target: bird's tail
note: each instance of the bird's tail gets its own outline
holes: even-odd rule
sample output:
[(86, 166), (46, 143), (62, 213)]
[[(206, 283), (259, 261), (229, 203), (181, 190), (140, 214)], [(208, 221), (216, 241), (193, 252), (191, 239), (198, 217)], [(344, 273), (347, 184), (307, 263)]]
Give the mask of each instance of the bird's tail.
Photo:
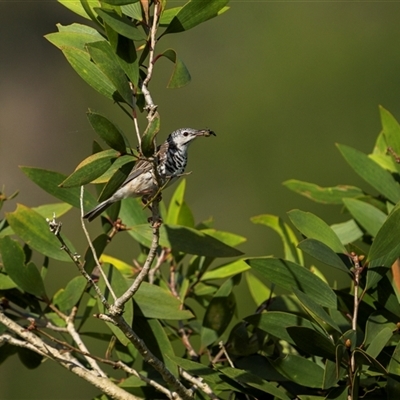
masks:
[(99, 204), (93, 209), (84, 215), (83, 218), (88, 219), (89, 223), (90, 222), (98, 216), (109, 207), (112, 203), (107, 199)]

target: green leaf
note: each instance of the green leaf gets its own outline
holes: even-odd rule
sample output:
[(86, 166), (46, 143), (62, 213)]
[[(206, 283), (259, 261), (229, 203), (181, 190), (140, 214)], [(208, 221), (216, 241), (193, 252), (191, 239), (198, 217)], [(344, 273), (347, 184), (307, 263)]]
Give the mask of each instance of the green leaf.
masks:
[(271, 289), (266, 286), (263, 282), (250, 272), (246, 272), (244, 275), (246, 279), (247, 283), (248, 289), (256, 305), (258, 306), (271, 297)]
[(352, 219), (345, 222), (331, 225), (331, 228), (339, 238), (342, 244), (345, 245), (354, 242), (362, 237), (363, 233), (356, 223), (353, 219)]
[[(289, 400), (290, 398), (280, 389), (276, 386), (277, 384), (270, 383), (256, 375), (244, 370), (238, 368), (223, 367), (217, 369), (225, 375), (237, 382), (241, 385), (249, 386), (271, 395), (276, 399)], [(267, 397), (270, 398), (270, 396)]]
[(132, 266), (121, 260), (112, 256), (104, 254), (102, 254), (100, 260), (101, 263), (108, 263), (112, 265), (120, 271), (123, 275), (127, 275), (129, 276), (133, 275), (134, 270), (133, 266)]
[(233, 285), (231, 280), (227, 280), (214, 295), (207, 308), (203, 320), (201, 332), (201, 338), (202, 346), (207, 347), (216, 341), (225, 331), (232, 319), (236, 306), (236, 300), (231, 290)]
[(229, 0), (189, 0), (179, 11), (168, 26), (164, 34), (186, 31), (210, 19), (227, 10), (225, 7)]
[[(392, 319), (389, 313), (384, 310), (375, 312), (369, 316), (366, 324), (364, 341), (362, 346), (371, 357), (377, 357), (395, 331), (396, 331), (396, 324), (389, 319)], [(386, 340), (385, 337), (389, 337)]]
[(208, 229), (201, 229), (201, 232), (206, 234), (228, 245), (229, 246), (235, 247), (243, 243), (247, 240), (245, 237), (229, 232), (220, 231), (210, 228), (206, 228)]
[(96, 13), (103, 19), (104, 23), (108, 24), (114, 31), (127, 38), (136, 41), (141, 41), (146, 40), (146, 36), (143, 31), (137, 28), (127, 17), (118, 15), (118, 14), (112, 11), (107, 11), (103, 9), (99, 8), (95, 8)]
[(387, 142), (387, 145), (390, 146), (397, 155), (400, 155), (400, 126), (399, 124), (392, 114), (381, 106), (379, 108), (380, 113), (383, 132)]
[(136, 198), (128, 198), (121, 201), (120, 217), (125, 225), (132, 227), (138, 225), (142, 225), (144, 230), (144, 226), (147, 222), (147, 216), (144, 210), (140, 199)]
[(96, 42), (100, 40), (104, 41), (105, 39), (95, 30), (91, 27), (96, 34), (87, 33), (72, 31), (64, 30), (60, 32), (53, 33), (45, 35), (45, 37), (48, 41), (61, 50), (65, 47), (70, 47), (85, 51), (87, 43)]
[(299, 300), (301, 304), (304, 308), (316, 321), (325, 331), (325, 327), (321, 325), (321, 322), (328, 325), (341, 334), (342, 332), (340, 328), (328, 313), (324, 310), (322, 306), (315, 302), (308, 296), (299, 290), (294, 287), (294, 292), (296, 296)]
[(141, 150), (144, 156), (149, 157), (154, 156), (154, 140), (160, 129), (160, 118), (158, 113), (156, 113), (149, 123), (142, 137), (141, 142)]
[[(185, 218), (183, 214), (181, 218), (180, 217), (181, 213), (186, 213), (183, 211), (184, 205), (184, 197), (186, 185), (186, 179), (182, 179), (178, 186), (176, 188), (173, 194), (169, 204), (167, 216), (164, 222), (168, 224), (178, 225), (180, 224), (179, 219), (186, 219), (189, 223), (189, 227), (194, 227), (194, 223), (193, 216)], [(182, 225), (186, 225), (184, 222)]]
[(284, 358), (278, 358), (273, 364), (276, 370), (291, 381), (300, 385), (312, 388), (321, 388), (323, 383), (324, 371), (321, 367), (314, 362), (297, 355), (288, 355)]
[(363, 196), (362, 190), (356, 187), (352, 186), (344, 185), (340, 185), (333, 187), (322, 187), (315, 184), (292, 179), (284, 182), (283, 184), (289, 189), (314, 201), (319, 203), (326, 204), (342, 204), (343, 198), (353, 198)]
[[(9, 276), (4, 274), (5, 273), (0, 273), (0, 290), (7, 290), (12, 289), (17, 287), (17, 285)], [(0, 252), (1, 254), (1, 250), (0, 248)]]
[(139, 59), (137, 56), (135, 45), (133, 41), (115, 32), (113, 37), (109, 32), (113, 29), (108, 25), (106, 25), (106, 30), (108, 34), (111, 46), (112, 46), (113, 50), (117, 57), (119, 64), (135, 88), (139, 87), (138, 86), (139, 76)]
[[(77, 1), (69, 0), (57, 0), (59, 3), (63, 5), (70, 10), (80, 16), (87, 19), (91, 19), (91, 18), (82, 5), (82, 1), (76, 0)], [(100, 2), (97, 0), (85, 0), (89, 8), (92, 9), (95, 7), (100, 5)]]
[(346, 254), (346, 248), (342, 244), (337, 236), (331, 228), (321, 219), (315, 215), (308, 212), (304, 212), (300, 210), (293, 210), (287, 213), (291, 221), (295, 226), (302, 234), (308, 238), (312, 239), (316, 239), (323, 243), (329, 247), (336, 253), (342, 253)]
[(335, 294), (329, 286), (319, 278), (313, 274), (307, 269), (289, 261), (275, 258), (256, 258), (245, 260), (249, 265), (256, 270), (266, 279), (274, 283), (278, 286), (291, 292), (293, 288), (297, 288), (309, 296), (313, 300), (323, 306), (336, 309), (337, 305), (337, 299)]
[(139, 1), (135, 2), (137, 3), (126, 5), (122, 5), (121, 7), (122, 13), (134, 19), (140, 21), (143, 19), (142, 14), (142, 9), (141, 5)]
[(178, 371), (177, 366), (171, 359), (174, 355), (174, 351), (163, 327), (159, 321), (155, 319), (147, 319), (138, 317), (134, 320), (132, 328), (140, 338), (145, 338), (148, 349), (176, 376), (178, 376)]
[(124, 71), (121, 67), (116, 55), (110, 45), (107, 41), (98, 41), (96, 42), (88, 43), (86, 47), (92, 59), (96, 65), (109, 79), (113, 84), (122, 98), (129, 106), (133, 107), (133, 94), (130, 88), (129, 83)]
[(332, 340), (313, 329), (302, 327), (292, 326), (287, 328), (288, 333), (294, 341), (295, 345), (305, 352), (313, 356), (317, 356), (325, 358), (335, 362), (335, 346)]
[(29, 369), (34, 369), (40, 366), (43, 360), (43, 356), (42, 356), (35, 352), (29, 349), (25, 348), (18, 348), (17, 352), (20, 360), (25, 367)]
[(68, 46), (63, 46), (61, 49), (67, 60), (78, 74), (83, 79), (93, 88), (101, 94), (110, 99), (113, 100), (119, 101), (119, 99), (114, 97), (115, 92), (117, 92), (117, 89), (109, 78), (90, 60), (90, 56), (87, 52)]
[(171, 320), (183, 320), (193, 318), (193, 314), (187, 310), (181, 310), (181, 302), (168, 291), (158, 286), (149, 284), (144, 281), (134, 296), (134, 300), (144, 316), (147, 318), (151, 318)]
[(83, 294), (87, 286), (87, 282), (85, 278), (81, 276), (78, 276), (69, 281), (64, 290), (60, 291), (55, 297), (53, 301), (58, 307), (62, 312), (67, 312), (71, 310), (75, 305), (77, 305)]
[(72, 207), (70, 204), (64, 203), (55, 203), (53, 204), (46, 204), (36, 207), (32, 208), (33, 210), (42, 216), (42, 217), (51, 219), (55, 215), (56, 219), (60, 217), (69, 211)]
[(178, 13), (182, 8), (183, 7), (176, 7), (164, 10), (163, 11), (159, 21), (159, 25), (165, 27), (166, 27), (170, 24), (172, 20)]
[[(75, 207), (80, 208), (80, 188), (76, 187), (66, 189), (59, 186), (67, 177), (63, 174), (56, 172), (38, 168), (28, 167), (22, 166), (21, 169), (27, 177), (48, 193), (57, 198)], [(83, 201), (85, 209), (92, 209), (97, 203), (94, 197), (89, 192), (85, 191)]]
[[(95, 238), (92, 242), (93, 247), (95, 251), (97, 259), (100, 258), (104, 250), (109, 243), (109, 236), (105, 234), (101, 234)], [(85, 271), (90, 275), (97, 264), (94, 257), (91, 247), (88, 247), (85, 253), (84, 260), (84, 265)]]
[(60, 185), (60, 187), (70, 188), (76, 186), (81, 186), (91, 182), (95, 179), (100, 176), (111, 166), (113, 162), (120, 154), (120, 153), (112, 149), (106, 150), (94, 154), (88, 157), (79, 164), (76, 168), (74, 172), (63, 181)]
[(105, 3), (117, 6), (120, 6), (132, 4), (140, 1), (138, 0), (101, 0)]
[(182, 60), (177, 57), (176, 51), (172, 49), (168, 49), (158, 56), (160, 57), (165, 57), (171, 61), (174, 65), (174, 69), (170, 79), (168, 83), (167, 88), (178, 88), (183, 87), (190, 83), (191, 79), (190, 73), (185, 65)]
[(128, 177), (132, 170), (134, 166), (135, 162), (131, 156), (123, 156), (119, 158), (125, 158), (125, 163), (123, 164), (117, 169), (104, 187), (99, 197), (99, 202), (103, 201), (107, 199), (113, 195), (121, 186), (125, 181)]
[(25, 265), (25, 255), (23, 250), (17, 241), (12, 240), (9, 236), (0, 239), (0, 251), (4, 268), (8, 275), (17, 286), (22, 290), (41, 298), (46, 298), (46, 294), (43, 281), (38, 270), (35, 265), (31, 262)]
[[(121, 296), (128, 288), (128, 283), (119, 270), (115, 268), (113, 268), (108, 264), (103, 264), (102, 268), (109, 281), (114, 292), (117, 297)], [(118, 327), (113, 324), (106, 322), (107, 325), (113, 333), (124, 346), (126, 346), (131, 342), (122, 332)], [(124, 307), (124, 318), (129, 325), (131, 325), (133, 320), (133, 303), (129, 300)], [(100, 289), (105, 295), (106, 299), (110, 298), (111, 296), (102, 277), (101, 276), (98, 285)], [(103, 311), (104, 307), (99, 298), (97, 298), (98, 308)]]
[(354, 218), (371, 236), (375, 237), (382, 226), (387, 217), (387, 215), (372, 205), (363, 201), (358, 200), (354, 199), (344, 199), (344, 203), (346, 207)]
[[(388, 369), (388, 373), (395, 375), (400, 376), (400, 365), (399, 361), (400, 357), (400, 342), (398, 342), (392, 355), (389, 362)], [(387, 399), (394, 399), (399, 398), (400, 394), (400, 383), (398, 380), (388, 377), (386, 388), (387, 394)]]
[[(62, 261), (72, 261), (69, 257), (60, 247), (60, 243), (53, 233), (50, 232), (48, 224), (44, 218), (28, 207), (18, 204), (16, 211), (7, 214), (7, 221), (17, 235), (26, 242), (29, 246), (45, 256)], [(75, 251), (71, 243), (64, 237), (63, 237), (70, 250), (74, 253)]]
[(283, 243), (284, 249), (284, 258), (297, 263), (303, 265), (304, 260), (301, 251), (297, 250), (298, 241), (296, 236), (291, 228), (279, 217), (272, 215), (266, 214), (261, 215), (257, 216), (251, 218), (251, 221), (256, 224), (261, 224), (269, 227), (279, 234)]
[[(164, 247), (170, 248), (175, 251), (179, 251), (184, 253), (215, 258), (220, 257), (235, 257), (243, 254), (241, 251), (229, 246), (214, 238), (199, 231), (187, 227), (171, 225), (163, 225), (160, 229), (160, 245)], [(128, 226), (130, 228), (128, 232), (137, 241), (146, 247), (150, 247), (152, 238), (152, 231), (148, 224)]]
[(329, 247), (323, 243), (318, 240), (314, 239), (306, 239), (299, 243), (298, 247), (303, 251), (310, 255), (316, 259), (328, 265), (338, 269), (348, 274), (349, 274), (349, 270), (346, 265), (338, 255)]
[(393, 203), (396, 204), (400, 199), (400, 187), (391, 174), (376, 163), (363, 153), (350, 147), (342, 145), (336, 145), (345, 159), (356, 173), (379, 192)]
[(237, 260), (232, 262), (214, 269), (210, 271), (206, 271), (202, 276), (200, 280), (202, 281), (218, 279), (225, 279), (243, 272), (249, 270), (250, 268), (248, 264), (242, 260)]
[(256, 314), (246, 317), (245, 320), (254, 326), (272, 335), (293, 345), (296, 343), (294, 341), (287, 331), (288, 328), (293, 326), (304, 327), (315, 330), (314, 325), (307, 319), (295, 314), (277, 311), (268, 311), (267, 313), (261, 314)]
[(124, 135), (122, 131), (108, 119), (102, 115), (93, 111), (89, 110), (87, 114), (88, 119), (93, 129), (105, 142), (108, 146), (122, 154), (126, 154), (126, 147), (130, 147), (129, 143), (127, 143)]
[(400, 206), (396, 206), (389, 215), (377, 233), (368, 254), (368, 260), (372, 261), (373, 260), (378, 259), (387, 255), (390, 253), (393, 253), (393, 260), (400, 255), (399, 241), (397, 236), (398, 228), (400, 225)]

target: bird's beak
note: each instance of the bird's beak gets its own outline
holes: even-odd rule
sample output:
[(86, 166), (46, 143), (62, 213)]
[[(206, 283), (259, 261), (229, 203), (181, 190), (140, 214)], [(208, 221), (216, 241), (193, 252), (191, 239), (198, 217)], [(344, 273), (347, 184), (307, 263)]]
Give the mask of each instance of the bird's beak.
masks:
[(203, 136), (207, 137), (212, 136), (210, 135), (216, 136), (215, 132), (209, 129), (204, 129), (206, 130), (199, 130), (197, 134), (195, 135), (198, 136)]

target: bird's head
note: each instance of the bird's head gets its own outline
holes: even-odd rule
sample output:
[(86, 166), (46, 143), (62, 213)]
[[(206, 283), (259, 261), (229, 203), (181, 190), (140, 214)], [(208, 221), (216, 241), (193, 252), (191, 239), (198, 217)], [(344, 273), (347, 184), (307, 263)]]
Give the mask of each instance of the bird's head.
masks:
[(190, 128), (182, 128), (175, 131), (169, 135), (168, 139), (167, 139), (169, 143), (173, 143), (177, 147), (183, 149), (187, 147), (193, 140), (200, 136), (204, 136), (207, 137), (211, 135), (217, 136), (214, 132), (208, 129), (197, 130)]

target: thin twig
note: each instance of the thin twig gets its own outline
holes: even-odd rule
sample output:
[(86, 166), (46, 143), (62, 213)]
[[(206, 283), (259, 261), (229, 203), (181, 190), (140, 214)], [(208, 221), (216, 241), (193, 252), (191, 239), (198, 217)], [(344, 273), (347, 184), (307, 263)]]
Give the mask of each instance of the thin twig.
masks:
[[(90, 354), (85, 344), (76, 330), (74, 324), (74, 322), (78, 309), (77, 307), (73, 307), (71, 312), (66, 321), (67, 323), (67, 328), (70, 335), (80, 350), (85, 353)], [(102, 377), (106, 378), (107, 376), (101, 369), (95, 360), (91, 358), (86, 357), (86, 359), (93, 370), (97, 372)]]
[(61, 249), (64, 250), (75, 264), (80, 272), (88, 282), (94, 289), (97, 295), (107, 310), (111, 307), (108, 302), (105, 298), (97, 284), (93, 280), (90, 276), (86, 271), (80, 261), (80, 256), (72, 252), (66, 244), (62, 237), (60, 233), (62, 224), (61, 222), (57, 222), (54, 216), (52, 220), (47, 219), (50, 231), (54, 234), (61, 244)]
[(159, 5), (159, 0), (155, 0), (152, 26), (150, 32), (150, 39), (149, 60), (147, 74), (143, 81), (141, 89), (143, 93), (149, 114), (148, 117), (149, 121), (151, 121), (155, 112), (156, 112), (157, 107), (154, 103), (149, 90), (148, 85), (152, 77), (154, 64), (154, 54), (156, 42), (156, 36), (158, 24)]
[(235, 368), (234, 364), (229, 356), (228, 352), (227, 352), (225, 347), (223, 341), (221, 341), (220, 340), (219, 345), (225, 356), (230, 366), (230, 367)]
[(152, 268), (150, 270), (148, 275), (149, 283), (152, 284), (154, 283), (155, 277), (156, 272), (160, 269), (161, 266), (164, 262), (166, 258), (167, 252), (168, 251), (164, 248), (163, 248), (160, 253), (160, 255), (158, 255), (156, 265)]
[(206, 383), (204, 381), (202, 378), (197, 378), (193, 376), (186, 371), (179, 367), (179, 372), (182, 377), (194, 385), (201, 390), (213, 400), (218, 400), (219, 398), (212, 390), (210, 386)]
[(159, 233), (160, 221), (159, 209), (158, 207), (159, 203), (158, 200), (155, 200), (152, 207), (153, 233), (153, 237), (151, 246), (145, 262), (140, 272), (128, 290), (121, 296), (116, 300), (109, 311), (111, 315), (120, 314), (122, 311), (124, 304), (132, 298), (139, 288), (141, 284), (147, 275), (149, 271), (156, 254), (159, 243), (160, 231)]
[(115, 301), (117, 297), (116, 296), (107, 277), (102, 268), (95, 249), (92, 242), (89, 234), (86, 228), (84, 220), (84, 214), (83, 202), (84, 190), (84, 186), (81, 186), (80, 194), (80, 198), (81, 220), (81, 225), (89, 246), (91, 250), (95, 263), (98, 268), (103, 279), (114, 301)]
[(113, 383), (112, 381), (107, 378), (100, 377), (92, 371), (85, 368), (75, 359), (71, 357), (69, 352), (66, 353), (55, 348), (41, 339), (33, 333), (18, 324), (9, 318), (2, 312), (0, 312), (0, 323), (4, 325), (11, 331), (24, 340), (18, 340), (7, 334), (0, 335), (0, 342), (6, 342), (21, 347), (25, 347), (47, 358), (54, 360), (60, 365), (93, 385), (107, 395), (114, 399), (125, 400), (139, 400), (139, 398), (127, 392)]

